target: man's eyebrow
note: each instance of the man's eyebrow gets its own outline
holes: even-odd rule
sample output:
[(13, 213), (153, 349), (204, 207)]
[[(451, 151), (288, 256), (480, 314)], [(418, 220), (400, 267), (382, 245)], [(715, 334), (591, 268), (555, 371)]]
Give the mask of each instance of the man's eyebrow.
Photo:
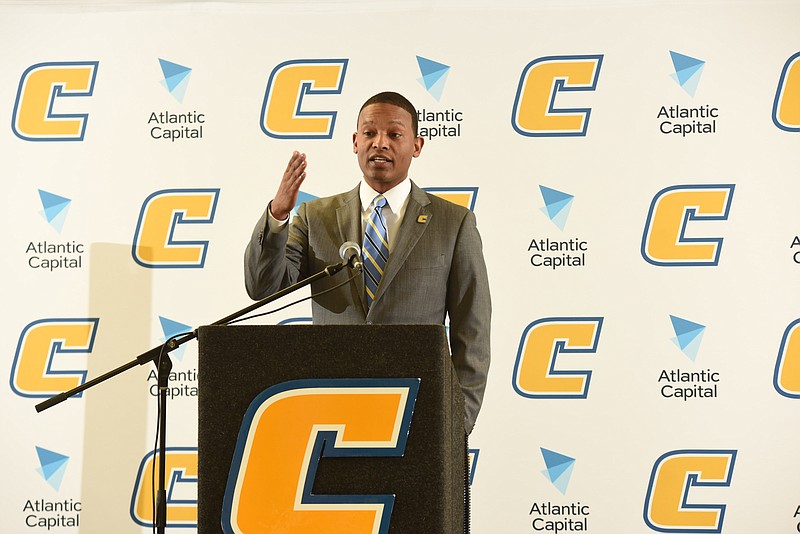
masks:
[[(365, 119), (360, 122), (360, 125), (370, 125), (375, 123), (375, 121), (373, 120)], [(404, 125), (404, 123), (402, 119), (390, 119), (389, 122), (393, 124), (397, 124)]]

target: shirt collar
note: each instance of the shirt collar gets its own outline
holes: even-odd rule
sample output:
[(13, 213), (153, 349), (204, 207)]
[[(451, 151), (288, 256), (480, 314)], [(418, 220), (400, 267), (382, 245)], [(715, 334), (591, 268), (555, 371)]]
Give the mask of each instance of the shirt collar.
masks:
[[(411, 192), (411, 181), (409, 177), (407, 178), (383, 194), (387, 201), (388, 206), (393, 213), (399, 214)], [(376, 196), (381, 194), (376, 191), (362, 178), (359, 190), (359, 194), (362, 207), (362, 211), (366, 211), (371, 205)]]

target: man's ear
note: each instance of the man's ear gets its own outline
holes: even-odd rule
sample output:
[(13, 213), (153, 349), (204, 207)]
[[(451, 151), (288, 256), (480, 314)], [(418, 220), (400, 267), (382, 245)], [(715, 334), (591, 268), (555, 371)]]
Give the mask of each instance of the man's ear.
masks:
[(420, 136), (417, 136), (414, 143), (415, 150), (413, 154), (413, 157), (417, 157), (420, 155), (422, 148), (424, 144), (424, 138)]

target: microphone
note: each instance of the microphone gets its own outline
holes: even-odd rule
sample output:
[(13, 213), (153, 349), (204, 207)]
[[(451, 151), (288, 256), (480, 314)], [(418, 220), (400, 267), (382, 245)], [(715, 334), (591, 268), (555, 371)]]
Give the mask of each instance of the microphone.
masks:
[(341, 245), (339, 252), (340, 258), (347, 263), (349, 267), (361, 271), (363, 267), (361, 260), (361, 248), (355, 243), (351, 241), (347, 241)]

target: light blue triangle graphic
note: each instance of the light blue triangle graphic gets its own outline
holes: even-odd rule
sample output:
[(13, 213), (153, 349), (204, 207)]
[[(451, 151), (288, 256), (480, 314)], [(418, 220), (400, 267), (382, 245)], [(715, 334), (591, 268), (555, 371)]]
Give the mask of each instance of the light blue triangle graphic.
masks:
[(60, 233), (63, 228), (71, 201), (72, 200), (40, 189), (38, 191), (43, 208), (43, 211), (39, 212), (51, 226)]
[(559, 229), (563, 231), (566, 224), (573, 200), (574, 196), (563, 192), (540, 185), (540, 189), (545, 205), (541, 210)]
[(439, 102), (443, 93), (450, 67), (450, 66), (419, 56), (416, 57), (422, 77), (416, 80)]
[(671, 76), (690, 96), (694, 96), (698, 87), (705, 61), (671, 51), (670, 53), (675, 71)]
[(164, 60), (159, 58), (159, 60), (164, 79), (159, 82), (180, 102), (182, 102), (186, 92), (192, 69), (175, 63)]
[(541, 472), (562, 494), (566, 494), (567, 489), (574, 467), (575, 459), (547, 449), (540, 448), (547, 469)]
[(561, 493), (565, 495), (567, 490), (572, 473), (574, 464), (569, 464), (565, 469), (558, 477), (553, 478), (551, 474), (546, 470), (542, 472)]
[(188, 325), (166, 318), (162, 316), (159, 316), (159, 319), (165, 338), (168, 338), (173, 336), (191, 331), (192, 327)]
[(193, 69), (159, 58), (159, 61), (166, 85), (171, 92), (174, 89), (180, 81), (187, 77)]
[[(159, 319), (164, 336), (160, 341), (165, 342), (170, 338), (176, 335), (190, 332), (194, 329), (190, 326), (159, 315)], [(183, 359), (185, 349), (185, 345), (182, 345), (170, 352), (173, 356), (177, 357), (179, 361)]]
[(705, 61), (672, 51), (670, 51), (671, 58), (676, 72), (685, 71), (702, 67), (705, 63)]
[(670, 339), (672, 340), (690, 360), (695, 361), (697, 356), (704, 331), (706, 326), (671, 315), (670, 317), (676, 337)]
[[(447, 79), (447, 72), (446, 72), (429, 87), (425, 87), (431, 95), (435, 98), (437, 102), (441, 100)], [(418, 79), (421, 84), (426, 85), (422, 78)]]
[(295, 206), (291, 213), (290, 217), (294, 217), (297, 213), (297, 209), (302, 203), (317, 199), (318, 197), (302, 191), (298, 191), (298, 198)]
[(51, 224), (55, 226), (61, 216), (61, 227), (64, 223), (63, 219), (66, 217), (66, 212), (72, 200), (50, 192), (39, 189), (39, 198), (42, 202), (42, 207), (44, 211), (40, 212), (45, 219)]
[(57, 491), (62, 483), (69, 457), (37, 446), (36, 451), (39, 459), (40, 467), (35, 470)]
[[(685, 82), (681, 84), (683, 88), (690, 96), (694, 97), (698, 87), (700, 79), (702, 75), (702, 66), (693, 74), (687, 78)], [(673, 79), (677, 79), (677, 75), (672, 75)]]

